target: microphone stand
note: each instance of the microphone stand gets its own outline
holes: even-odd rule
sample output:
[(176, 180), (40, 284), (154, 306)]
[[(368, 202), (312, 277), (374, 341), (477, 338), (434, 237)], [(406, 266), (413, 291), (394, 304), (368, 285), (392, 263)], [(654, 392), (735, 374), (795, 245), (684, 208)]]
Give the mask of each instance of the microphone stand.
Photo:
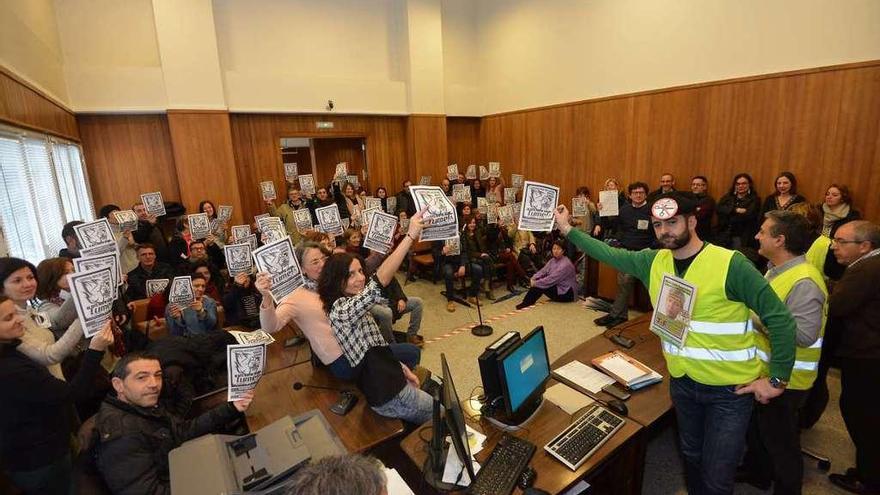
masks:
[(479, 324), (473, 327), (471, 331), (473, 335), (483, 337), (492, 335), (493, 331), (492, 327), (484, 324), (482, 319), (479, 289), (476, 292), (476, 296)]

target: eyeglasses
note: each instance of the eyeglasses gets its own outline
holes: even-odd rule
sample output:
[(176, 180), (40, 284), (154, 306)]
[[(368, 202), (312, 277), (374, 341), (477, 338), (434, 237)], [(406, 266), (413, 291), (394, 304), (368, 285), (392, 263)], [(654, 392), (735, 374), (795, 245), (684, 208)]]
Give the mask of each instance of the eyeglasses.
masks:
[(749, 182), (739, 182), (739, 181), (734, 184), (738, 185), (749, 185)]
[(833, 238), (831, 241), (832, 244), (858, 244), (863, 242), (865, 241), (859, 240), (848, 240), (836, 238)]

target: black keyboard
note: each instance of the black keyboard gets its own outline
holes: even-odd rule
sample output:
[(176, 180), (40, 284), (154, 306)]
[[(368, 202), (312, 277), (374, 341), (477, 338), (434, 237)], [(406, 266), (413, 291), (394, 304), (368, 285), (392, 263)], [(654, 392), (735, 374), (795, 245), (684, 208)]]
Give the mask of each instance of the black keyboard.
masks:
[(545, 446), (545, 450), (571, 469), (575, 470), (624, 424), (625, 420), (600, 406), (595, 405), (565, 429)]
[(508, 495), (512, 493), (522, 471), (528, 464), (536, 450), (536, 446), (528, 441), (505, 433), (499, 442), (494, 448), (488, 459), (483, 465), (468, 489), (468, 493), (474, 495), (493, 495), (497, 494)]

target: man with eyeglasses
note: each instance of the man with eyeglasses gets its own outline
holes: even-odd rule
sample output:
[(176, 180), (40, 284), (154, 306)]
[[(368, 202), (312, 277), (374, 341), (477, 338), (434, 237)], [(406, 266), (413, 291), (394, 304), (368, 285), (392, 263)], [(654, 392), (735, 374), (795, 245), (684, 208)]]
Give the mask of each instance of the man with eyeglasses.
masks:
[[(630, 201), (620, 206), (618, 220), (618, 239), (621, 247), (631, 251), (638, 251), (653, 246), (656, 237), (650, 228), (651, 222), (651, 215), (647, 200), (648, 186), (645, 182), (635, 182), (628, 186), (629, 197)], [(635, 285), (635, 277), (619, 270), (617, 277), (618, 290), (611, 310), (607, 315), (594, 320), (594, 324), (610, 328), (627, 321), (629, 300)]]
[(835, 354), (840, 359), (841, 380), (840, 410), (856, 450), (856, 465), (842, 474), (836, 473), (829, 475), (830, 482), (850, 492), (862, 494), (880, 493), (880, 427), (877, 422), (876, 394), (880, 389), (880, 289), (880, 226), (868, 221), (859, 220), (846, 223), (837, 230), (830, 247), (838, 262), (847, 266), (841, 279), (835, 286), (830, 298), (829, 313), (838, 325), (839, 335)]

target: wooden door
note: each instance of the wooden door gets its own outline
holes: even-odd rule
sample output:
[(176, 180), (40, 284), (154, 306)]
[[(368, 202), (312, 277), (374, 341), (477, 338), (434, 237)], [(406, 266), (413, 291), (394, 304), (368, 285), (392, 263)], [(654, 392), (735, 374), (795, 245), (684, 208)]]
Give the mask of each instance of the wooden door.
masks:
[(363, 138), (315, 138), (312, 142), (315, 160), (315, 175), (316, 187), (325, 186), (333, 179), (337, 163), (347, 162), (349, 175), (358, 175), (361, 185), (369, 191), (368, 183), (364, 178), (363, 171), (367, 168), (365, 156), (365, 146)]

